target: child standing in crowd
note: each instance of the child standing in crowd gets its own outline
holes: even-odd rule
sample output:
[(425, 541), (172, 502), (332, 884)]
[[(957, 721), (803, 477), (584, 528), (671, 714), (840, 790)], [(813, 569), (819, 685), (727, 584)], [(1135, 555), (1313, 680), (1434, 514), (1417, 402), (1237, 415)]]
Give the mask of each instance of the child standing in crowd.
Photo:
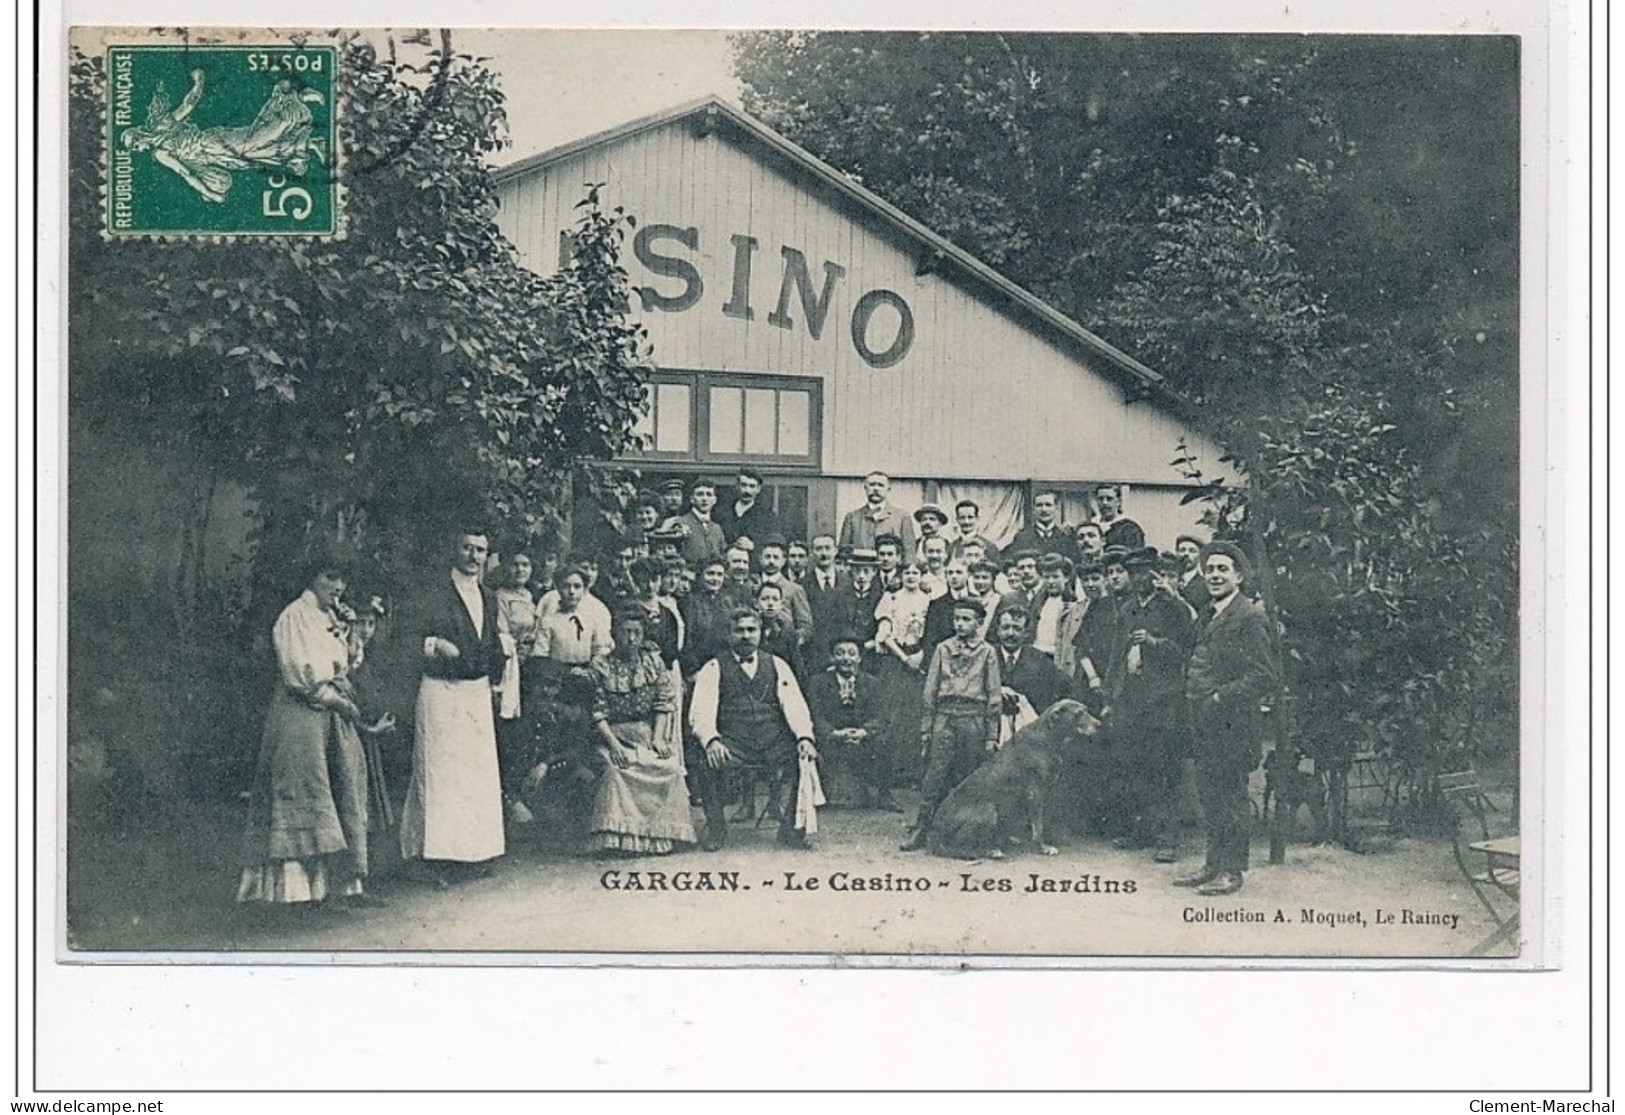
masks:
[(954, 637), (935, 650), (923, 686), (921, 736), (926, 758), (921, 805), (910, 838), (900, 848), (906, 851), (918, 850), (926, 844), (934, 813), (952, 788), (969, 776), (998, 746), (1002, 690), (997, 652), (978, 635), (986, 611), (979, 602), (967, 598), (953, 604)]
[(785, 661), (789, 666), (798, 683), (804, 687), (807, 681), (807, 670), (795, 629), (788, 615), (783, 593), (784, 586), (779, 582), (764, 580), (757, 590), (755, 606), (761, 620), (761, 648)]

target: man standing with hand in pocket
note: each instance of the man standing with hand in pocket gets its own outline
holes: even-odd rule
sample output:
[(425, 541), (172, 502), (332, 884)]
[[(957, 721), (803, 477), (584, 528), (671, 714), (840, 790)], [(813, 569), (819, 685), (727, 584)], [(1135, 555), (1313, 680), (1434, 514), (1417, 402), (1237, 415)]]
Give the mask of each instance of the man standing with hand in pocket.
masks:
[(1207, 830), (1207, 856), (1201, 869), (1173, 880), (1175, 885), (1193, 887), (1204, 896), (1226, 895), (1240, 890), (1248, 863), (1250, 812), (1247, 783), (1250, 774), (1260, 761), (1264, 730), (1262, 704), (1279, 690), (1281, 672), (1269, 619), (1263, 607), (1239, 591), (1251, 571), (1242, 550), (1231, 543), (1215, 542), (1201, 549), (1200, 564), (1212, 603), (1200, 620), (1185, 680), (1198, 784)]

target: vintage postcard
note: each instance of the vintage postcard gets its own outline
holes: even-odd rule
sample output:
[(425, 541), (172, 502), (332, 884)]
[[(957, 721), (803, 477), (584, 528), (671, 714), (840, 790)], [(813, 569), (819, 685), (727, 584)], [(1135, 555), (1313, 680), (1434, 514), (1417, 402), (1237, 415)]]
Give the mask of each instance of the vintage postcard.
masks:
[(1546, 691), (1542, 643), (1519, 635), (1546, 554), (1521, 436), (1546, 397), (1546, 275), (1526, 231), (1547, 210), (1545, 141), (1520, 34), (1344, 34), (73, 27), (68, 35), (64, 183), (67, 713), (42, 792), (60, 803), (58, 962), (177, 958), (732, 964), (1549, 963), (1543, 848), (1551, 746), (1522, 698)]

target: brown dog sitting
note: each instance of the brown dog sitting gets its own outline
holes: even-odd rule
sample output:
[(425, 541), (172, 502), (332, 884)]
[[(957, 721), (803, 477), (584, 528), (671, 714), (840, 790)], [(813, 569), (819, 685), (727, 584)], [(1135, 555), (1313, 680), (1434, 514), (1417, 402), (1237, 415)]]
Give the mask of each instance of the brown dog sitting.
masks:
[(935, 855), (960, 858), (1003, 857), (1003, 845), (1013, 839), (1029, 839), (1047, 855), (1056, 855), (1057, 849), (1044, 841), (1045, 802), (1068, 765), (1099, 726), (1099, 721), (1077, 700), (1061, 700), (1020, 731), (947, 795), (932, 820), (927, 846)]

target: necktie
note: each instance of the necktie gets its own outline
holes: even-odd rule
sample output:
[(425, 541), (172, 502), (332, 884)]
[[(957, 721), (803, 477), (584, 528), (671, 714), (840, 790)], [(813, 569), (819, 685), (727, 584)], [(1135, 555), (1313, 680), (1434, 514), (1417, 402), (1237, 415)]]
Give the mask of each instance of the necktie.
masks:
[(579, 617), (571, 614), (570, 618), (573, 625), (576, 637), (578, 640), (584, 637), (584, 627)]

